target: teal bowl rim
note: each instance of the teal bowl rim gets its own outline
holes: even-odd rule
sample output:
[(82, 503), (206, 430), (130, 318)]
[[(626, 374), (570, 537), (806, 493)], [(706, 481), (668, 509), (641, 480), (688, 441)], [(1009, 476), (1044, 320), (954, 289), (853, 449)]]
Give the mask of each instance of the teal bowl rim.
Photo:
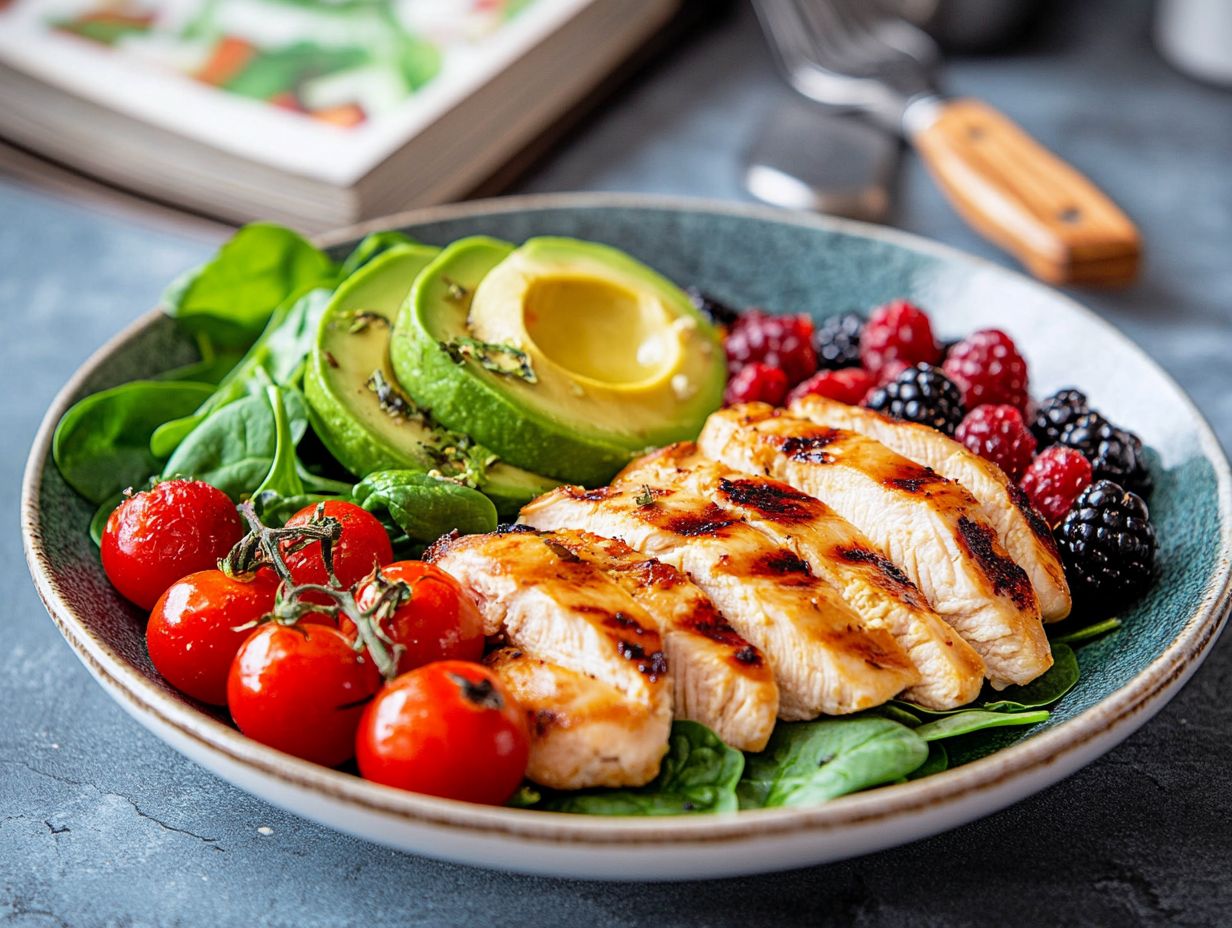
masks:
[[(39, 498), (55, 425), (91, 374), (117, 350), (153, 324), (161, 313), (154, 309), (140, 317), (92, 354), (55, 397), (34, 440), (23, 477), (21, 517), (25, 557), (39, 594), (56, 625), (80, 659), (127, 711), (146, 724), (155, 722), (252, 773), (353, 805), (357, 811), (392, 816), (405, 822), (529, 841), (601, 846), (710, 844), (875, 825), (951, 806), (949, 823), (911, 830), (901, 840), (924, 836), (1013, 803), (1067, 776), (1119, 743), (1156, 713), (1196, 670), (1216, 641), (1232, 606), (1232, 519), (1221, 520), (1219, 552), (1198, 605), (1172, 642), (1129, 682), (1073, 718), (979, 760), (932, 777), (845, 797), (815, 808), (750, 810), (724, 815), (639, 819), (579, 816), (478, 805), (400, 791), (298, 759), (258, 743), (156, 686), (81, 622), (65, 600), (39, 532)], [(1158, 370), (1178, 394), (1196, 423), (1201, 450), (1216, 474), (1220, 513), (1232, 513), (1232, 469), (1212, 429), (1179, 385), (1133, 342), (1069, 296), (992, 262), (906, 232), (852, 220), (707, 199), (636, 194), (572, 193), (496, 198), (402, 212), (316, 237), (323, 248), (358, 239), (369, 231), (537, 209), (653, 209), (740, 216), (884, 241), (909, 250), (1008, 274), (1061, 300)], [(979, 792), (991, 796), (970, 816), (955, 807)]]

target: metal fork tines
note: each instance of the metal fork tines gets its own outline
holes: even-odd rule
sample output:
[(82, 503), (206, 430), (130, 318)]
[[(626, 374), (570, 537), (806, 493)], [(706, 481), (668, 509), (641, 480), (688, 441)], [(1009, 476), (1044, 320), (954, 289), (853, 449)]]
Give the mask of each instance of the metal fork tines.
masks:
[(938, 49), (929, 37), (887, 11), (877, 0), (754, 0), (754, 6), (786, 75), (796, 90), (822, 104), (845, 110), (864, 111), (894, 131), (901, 131), (903, 115), (911, 101), (937, 93), (931, 75), (939, 60)]

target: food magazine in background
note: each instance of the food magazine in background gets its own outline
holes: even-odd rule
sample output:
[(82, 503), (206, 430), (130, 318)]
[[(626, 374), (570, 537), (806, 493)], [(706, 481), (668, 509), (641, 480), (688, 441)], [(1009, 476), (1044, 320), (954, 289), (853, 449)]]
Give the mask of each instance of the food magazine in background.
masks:
[(24, 148), (135, 191), (233, 221), (272, 217), (313, 231), (396, 209), (454, 199), (480, 183), (578, 101), (671, 16), (679, 0), (379, 0), (354, 5), (298, 0), (0, 0), (0, 134)]

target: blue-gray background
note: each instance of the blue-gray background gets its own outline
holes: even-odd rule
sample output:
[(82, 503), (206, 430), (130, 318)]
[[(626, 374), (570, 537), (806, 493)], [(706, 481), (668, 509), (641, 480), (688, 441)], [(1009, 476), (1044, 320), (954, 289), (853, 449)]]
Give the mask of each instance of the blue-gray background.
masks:
[[(90, 679), (48, 621), (25, 573), (16, 526), (20, 469), (44, 407), (79, 363), (105, 338), (152, 304), (165, 281), (209, 253), (219, 237), (208, 228), (161, 223), (62, 199), (0, 175), (0, 302), (6, 323), (0, 363), (0, 476), (11, 489), (0, 500), (9, 531), (0, 536), (4, 639), (0, 654), (0, 925), (518, 925), (830, 924), (859, 926), (1224, 924), (1232, 901), (1232, 702), (1232, 645), (1223, 643), (1178, 698), (1131, 740), (1067, 781), (998, 815), (934, 839), (842, 864), (752, 879), (658, 887), (568, 882), (489, 873), (410, 857), (327, 831), (251, 799), (184, 760), (129, 720)], [(1007, 56), (955, 60), (948, 72), (951, 89), (991, 100), (1112, 192), (1142, 227), (1149, 252), (1145, 276), (1131, 291), (1079, 295), (1156, 357), (1197, 401), (1228, 448), (1232, 440), (1232, 94), (1191, 83), (1168, 69), (1150, 46), (1148, 4), (1112, 1), (1069, 5), (1029, 42)], [(584, 124), (518, 189), (650, 191), (741, 199), (740, 158), (761, 118), (783, 94), (748, 10), (742, 9), (678, 48)], [(953, 215), (912, 157), (901, 170), (895, 224), (1001, 260)]]

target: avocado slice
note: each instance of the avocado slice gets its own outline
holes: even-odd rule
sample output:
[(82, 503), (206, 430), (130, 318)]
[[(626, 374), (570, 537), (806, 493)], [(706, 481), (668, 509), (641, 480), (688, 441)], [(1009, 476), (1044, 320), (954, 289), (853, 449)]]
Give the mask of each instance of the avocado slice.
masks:
[[(313, 427), (330, 452), (352, 473), (360, 477), (376, 471), (405, 469), (456, 476), (464, 472), (467, 456), (482, 463), (493, 455), (462, 436), (453, 434), (438, 425), (404, 395), (389, 363), (390, 326), (416, 275), (436, 257), (438, 249), (421, 245), (399, 245), (377, 258), (346, 280), (338, 289), (323, 315), (305, 376), (304, 387)], [(491, 498), (501, 516), (513, 515), (520, 506), (556, 485), (554, 481), (499, 462), (485, 466), (478, 488)]]
[(632, 457), (649, 447), (695, 438), (707, 416), (721, 405), (727, 370), (719, 334), (675, 285), (617, 248), (568, 238), (534, 238), (519, 247), (492, 238), (472, 237), (449, 245), (419, 276), (395, 324), (390, 354), (395, 372), (412, 396), (446, 426), (473, 436), (509, 462), (566, 481), (594, 486), (606, 482)]

